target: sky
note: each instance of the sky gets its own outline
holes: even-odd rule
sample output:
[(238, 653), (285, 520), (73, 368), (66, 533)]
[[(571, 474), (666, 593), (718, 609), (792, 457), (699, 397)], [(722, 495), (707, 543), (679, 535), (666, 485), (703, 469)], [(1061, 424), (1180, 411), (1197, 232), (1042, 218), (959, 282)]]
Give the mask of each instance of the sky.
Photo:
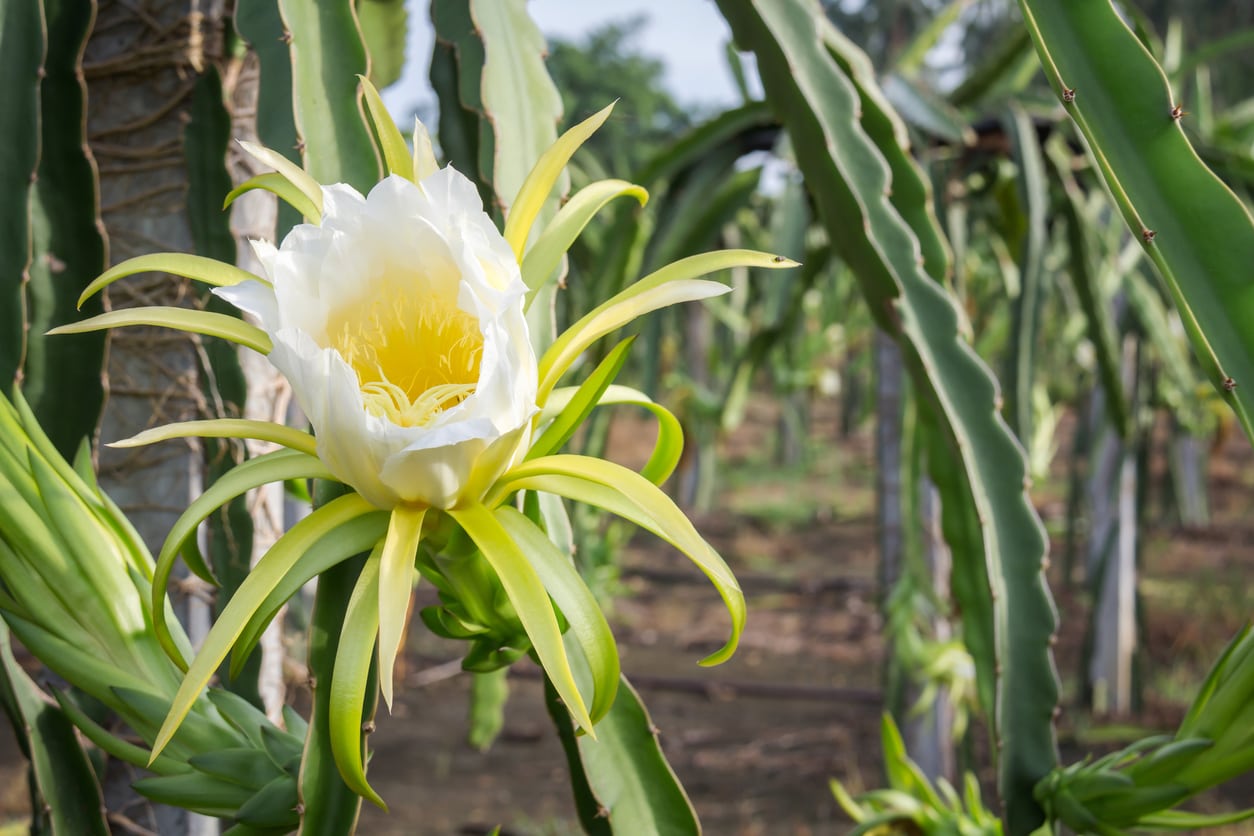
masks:
[[(649, 19), (634, 43), (640, 51), (661, 59), (666, 67), (665, 84), (681, 104), (731, 105), (740, 101), (724, 57), (725, 44), (730, 38), (730, 30), (712, 0), (528, 0), (528, 11), (546, 36), (572, 40), (601, 25), (645, 14)], [(428, 112), (435, 100), (427, 79), (433, 39), (428, 0), (407, 0), (409, 24), (406, 64), (401, 80), (383, 92), (384, 99), (395, 118), (406, 119), (420, 104)]]

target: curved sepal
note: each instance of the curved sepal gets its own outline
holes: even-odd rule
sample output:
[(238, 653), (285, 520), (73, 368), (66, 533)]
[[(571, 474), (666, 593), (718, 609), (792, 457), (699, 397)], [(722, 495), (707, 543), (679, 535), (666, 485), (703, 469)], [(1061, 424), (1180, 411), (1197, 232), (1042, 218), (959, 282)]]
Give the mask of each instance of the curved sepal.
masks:
[(393, 694), (394, 663), (402, 641), (411, 594), (416, 580), (415, 556), (421, 537), (426, 508), (414, 508), (401, 505), (393, 509), (378, 568), (377, 615), (379, 642), (379, 682), (386, 705), (391, 709)]
[(567, 455), (555, 455), (522, 463), (506, 473), (498, 483), (488, 502), (497, 502), (514, 490), (527, 489), (548, 492), (603, 508), (652, 532), (685, 553), (707, 576), (715, 586), (727, 607), (732, 623), (732, 633), (724, 647), (702, 660), (700, 664), (708, 666), (724, 662), (734, 653), (745, 624), (746, 607), (743, 593), (730, 569), (719, 554), (700, 536), (685, 515), (661, 489), (639, 474), (621, 465), (590, 457)]
[(592, 723), (587, 707), (579, 691), (565, 650), (559, 625), (546, 589), (528, 557), (487, 507), (477, 504), (448, 512), (470, 537), (497, 574), (527, 634), (540, 661), (577, 723), (592, 735)]
[(78, 304), (80, 308), (86, 300), (117, 280), (133, 275), (148, 272), (167, 273), (203, 282), (213, 286), (229, 286), (250, 280), (269, 285), (267, 280), (248, 271), (207, 257), (178, 253), (158, 253), (138, 256), (119, 263), (103, 273), (89, 284), (79, 297)]
[(387, 548), (380, 543), (373, 551), (362, 569), (347, 606), (335, 659), (330, 690), (328, 722), (332, 755), (342, 778), (351, 789), (387, 811), (387, 805), (369, 785), (365, 775), (362, 746), (362, 716), (379, 627), (379, 592), (381, 553)]
[(681, 259), (643, 278), (590, 312), (560, 335), (542, 357), (539, 364), (539, 385), (537, 403), (542, 406), (558, 380), (583, 351), (597, 340), (644, 314), (676, 303), (707, 298), (728, 292), (729, 287), (717, 282), (696, 279), (700, 276), (735, 267), (782, 268), (795, 267), (797, 263), (787, 258), (749, 250), (721, 250)]
[(497, 519), (508, 534), (524, 551), (544, 586), (568, 622), (570, 632), (583, 656), (591, 675), (592, 695), (590, 710), (591, 721), (595, 724), (611, 709), (617, 692), (621, 671), (615, 640), (599, 604), (567, 556), (562, 554), (543, 531), (530, 519), (512, 507), (504, 506), (494, 512)]
[(383, 102), (378, 91), (370, 80), (364, 76), (359, 76), (360, 84), (364, 97), (367, 111), (374, 126), (375, 139), (388, 173), (403, 177), (411, 182), (415, 181), (415, 173), (414, 160), (404, 139)]
[(562, 258), (590, 221), (603, 207), (616, 198), (626, 196), (634, 197), (642, 207), (648, 202), (648, 192), (643, 187), (622, 180), (608, 179), (592, 183), (577, 192), (556, 214), (526, 253), (521, 262), (522, 276), (529, 289), (528, 302), (558, 267)]
[[(222, 476), (181, 514), (172, 527), (155, 562), (152, 590), (152, 608), (153, 628), (158, 641), (173, 661), (186, 673), (187, 663), (170, 633), (166, 620), (165, 596), (175, 562), (186, 541), (195, 536), (199, 525), (216, 510), (247, 491), (272, 482), (298, 478), (330, 478), (322, 462), (306, 453), (284, 449), (247, 460)], [(196, 572), (203, 581), (216, 585), (216, 578)]]
[(129, 326), (165, 327), (186, 332), (222, 338), (266, 355), (272, 350), (273, 344), (268, 334), (260, 328), (231, 315), (171, 306), (146, 306), (114, 310), (48, 330), (47, 335), (78, 334)]
[[(641, 470), (640, 474), (656, 485), (662, 485), (674, 471), (682, 454), (684, 441), (682, 425), (670, 411), (641, 392), (633, 388), (614, 384), (607, 387), (595, 403), (595, 407), (615, 405), (634, 405), (645, 409), (653, 414), (658, 422), (658, 436), (649, 459)], [(582, 387), (557, 389), (550, 396), (540, 417), (542, 421), (549, 414), (560, 414), (577, 398)], [(543, 440), (543, 436), (533, 447), (527, 459), (540, 457), (534, 452)], [(546, 450), (545, 455), (556, 452), (558, 448)]]
[(255, 176), (243, 182), (228, 193), (224, 201), (223, 208), (227, 208), (240, 196), (254, 190), (263, 190), (271, 193), (284, 201), (303, 216), (308, 223), (315, 224), (321, 223), (320, 211), (305, 193), (292, 184), (287, 178), (276, 172), (267, 172)]
[(320, 219), (323, 212), (323, 201), (322, 188), (316, 180), (298, 165), (277, 152), (265, 147), (241, 140), (239, 143), (244, 150), (260, 162), (269, 166), (286, 179), (309, 200), (316, 211), (316, 216)]
[(190, 667), (177, 693), (153, 745), (153, 758), (157, 757), (172, 738), (257, 608), (262, 604), (270, 592), (310, 546), (327, 536), (332, 536), (339, 526), (375, 510), (365, 499), (354, 493), (336, 499), (318, 509), (298, 523), (271, 548), (246, 578), (222, 612)]
[(110, 442), (106, 446), (121, 448), (143, 446), (168, 440), (193, 437), (212, 438), (232, 438), (251, 439), (269, 442), (313, 456), (317, 455), (316, 442), (313, 436), (306, 432), (269, 421), (246, 419), (210, 419), (204, 420), (172, 423), (148, 429), (129, 438)]
[(521, 263), (531, 229), (545, 202), (570, 158), (605, 121), (613, 108), (612, 104), (567, 131), (543, 153), (522, 184), (506, 219), (503, 235)]

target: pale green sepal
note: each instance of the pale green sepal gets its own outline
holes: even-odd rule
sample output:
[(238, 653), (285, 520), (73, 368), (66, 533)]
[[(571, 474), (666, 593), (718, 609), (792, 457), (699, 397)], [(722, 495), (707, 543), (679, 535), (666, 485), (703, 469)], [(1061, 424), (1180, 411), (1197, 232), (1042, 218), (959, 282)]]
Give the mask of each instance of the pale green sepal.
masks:
[(372, 552), (357, 580), (346, 609), (330, 685), (328, 724), (332, 755), (343, 780), (352, 790), (386, 811), (388, 806), (369, 785), (366, 777), (362, 754), (362, 716), (374, 647), (380, 624), (379, 618), (380, 554), (386, 547), (379, 543)]
[(499, 480), (488, 500), (489, 504), (498, 502), (514, 490), (527, 489), (552, 493), (600, 507), (626, 519), (664, 539), (686, 554), (706, 575), (716, 587), (728, 610), (732, 623), (732, 633), (724, 647), (702, 660), (700, 664), (708, 666), (724, 662), (734, 653), (745, 624), (746, 610), (744, 596), (733, 574), (721, 557), (697, 532), (685, 515), (661, 489), (639, 474), (621, 465), (590, 457), (569, 455), (555, 455), (522, 463), (509, 471)]
[(497, 574), (531, 642), (540, 662), (577, 724), (591, 736), (595, 736), (587, 707), (578, 690), (549, 595), (527, 556), (489, 509), (481, 503), (447, 511), (470, 537)]
[(350, 520), (376, 510), (365, 499), (354, 493), (336, 499), (316, 510), (297, 524), (276, 542), (245, 579), (218, 618), (193, 662), (177, 693), (153, 745), (152, 758), (156, 758), (170, 741), (259, 605), (263, 603), (270, 591), (310, 546)]
[(373, 83), (367, 77), (358, 75), (369, 115), (374, 126), (376, 139), (387, 170), (391, 174), (400, 176), (412, 182), (415, 182), (415, 168), (413, 159), (403, 137), (389, 113)]
[(106, 446), (120, 448), (143, 446), (173, 439), (193, 437), (214, 438), (234, 438), (251, 439), (268, 442), (317, 456), (316, 440), (310, 433), (272, 422), (248, 419), (210, 419), (167, 424), (146, 430), (129, 438), (108, 443)]
[[(194, 537), (200, 524), (215, 511), (250, 490), (268, 483), (297, 478), (333, 478), (318, 459), (304, 452), (283, 449), (245, 461), (220, 477), (178, 517), (165, 540), (155, 563), (152, 585), (152, 613), (154, 633), (167, 654), (183, 671), (187, 671), (188, 665), (170, 633), (166, 620), (165, 598), (168, 584), (176, 560), (185, 542)], [(202, 580), (217, 585), (214, 577), (201, 575)]]
[(599, 338), (644, 314), (678, 302), (693, 301), (728, 292), (730, 288), (718, 282), (694, 280), (699, 276), (736, 267), (775, 269), (795, 267), (798, 263), (787, 258), (750, 250), (721, 250), (681, 259), (646, 276), (597, 307), (561, 334), (541, 358), (539, 366), (539, 386), (537, 403), (542, 407), (557, 381), (584, 350)]
[(246, 281), (257, 281), (269, 286), (269, 281), (246, 270), (207, 257), (178, 253), (158, 253), (138, 256), (119, 263), (103, 273), (90, 283), (77, 300), (79, 308), (90, 297), (119, 279), (136, 274), (148, 272), (167, 273), (203, 282), (215, 286), (230, 286)]
[[(653, 413), (658, 422), (658, 436), (649, 459), (641, 470), (641, 475), (658, 485), (663, 484), (674, 471), (682, 454), (684, 442), (682, 425), (670, 411), (638, 390), (625, 386), (612, 384), (607, 386), (595, 404), (596, 407), (615, 405), (632, 405), (641, 407)], [(543, 411), (539, 414), (537, 424), (543, 426), (545, 421), (552, 420), (556, 423), (556, 416), (562, 415), (587, 383), (580, 386), (555, 389), (548, 398)], [(548, 434), (548, 429), (532, 447), (527, 458), (531, 459), (557, 452), (556, 446), (537, 453)], [(580, 417), (581, 422), (587, 415), (585, 411)]]
[(1182, 810), (1168, 810), (1141, 817), (1136, 822), (1136, 828), (1193, 831), (1236, 824), (1254, 817), (1254, 807), (1229, 813), (1205, 814)]
[(50, 335), (84, 333), (126, 326), (145, 326), (164, 327), (221, 338), (254, 350), (264, 355), (269, 354), (273, 346), (271, 339), (265, 331), (234, 316), (186, 308), (169, 306), (147, 306), (115, 310), (53, 328), (46, 333)]
[(528, 306), (538, 289), (543, 285), (558, 267), (563, 256), (593, 217), (612, 200), (621, 196), (635, 197), (642, 207), (648, 200), (648, 192), (643, 187), (621, 180), (609, 179), (592, 183), (573, 195), (546, 226), (535, 242), (527, 251), (521, 262), (521, 274), (529, 290), (527, 301)]
[(254, 190), (267, 191), (283, 200), (300, 213), (311, 225), (320, 223), (321, 213), (309, 197), (284, 176), (276, 172), (267, 172), (255, 176), (245, 181), (230, 191), (224, 200), (223, 209), (227, 208), (240, 196)]
[(311, 580), (343, 560), (347, 556), (369, 551), (386, 536), (391, 514), (386, 511), (379, 511), (361, 516), (337, 528), (334, 539), (320, 541), (309, 548), (271, 591), (264, 602), (256, 609), (232, 649), (229, 670), (230, 679), (237, 678), (265, 630), (284, 604)]
[(272, 168), (291, 182), (294, 187), (306, 196), (316, 210), (319, 220), (323, 212), (323, 198), (321, 185), (301, 167), (284, 156), (266, 147), (241, 140), (238, 142), (244, 150), (256, 159)]
[(567, 131), (542, 155), (525, 179), (509, 211), (504, 228), (504, 237), (521, 263), (530, 231), (544, 204), (570, 158), (607, 119), (615, 105), (611, 104)]
[(577, 387), (571, 387), (551, 395), (543, 410), (536, 418), (536, 427), (548, 425), (531, 446), (525, 458), (533, 459), (556, 453), (574, 434), (600, 400), (622, 368), (635, 337), (624, 340), (614, 347), (583, 382)]
[(393, 509), (382, 552), (377, 597), (379, 648), (379, 682), (386, 705), (391, 710), (393, 698), (394, 663), (402, 641), (411, 595), (416, 578), (415, 559), (427, 508), (399, 505)]
[(510, 537), (523, 549), (543, 584), (570, 626), (570, 630), (584, 656), (592, 676), (593, 689), (590, 712), (591, 722), (596, 723), (610, 710), (617, 692), (621, 671), (615, 640), (600, 606), (569, 558), (561, 552), (534, 522), (509, 505), (496, 509), (495, 515)]
[(413, 135), (413, 169), (416, 181), (420, 183), (439, 169), (429, 132), (420, 120), (415, 117), (415, 125)]

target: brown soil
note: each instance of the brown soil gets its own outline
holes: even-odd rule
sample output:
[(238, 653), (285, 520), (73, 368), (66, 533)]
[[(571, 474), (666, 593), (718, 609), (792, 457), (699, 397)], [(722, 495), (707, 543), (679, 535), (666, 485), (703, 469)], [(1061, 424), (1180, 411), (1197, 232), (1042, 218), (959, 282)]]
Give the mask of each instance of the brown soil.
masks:
[[(834, 776), (856, 791), (881, 785), (878, 725), (881, 640), (877, 599), (872, 450), (868, 433), (838, 439), (835, 415), (823, 410), (814, 416), (809, 456), (803, 467), (780, 468), (771, 461), (776, 416), (768, 403), (758, 403), (724, 449), (717, 512), (696, 517), (699, 528), (736, 570), (748, 597), (750, 618), (740, 651), (726, 666), (703, 670), (695, 662), (725, 637), (726, 620), (715, 592), (681, 556), (644, 536), (637, 537), (624, 558), (625, 595), (618, 600), (613, 618), (627, 677), (636, 681), (671, 762), (698, 810), (706, 832), (715, 836), (794, 836), (843, 832), (849, 825), (827, 788)], [(499, 823), (506, 833), (534, 836), (578, 833), (563, 759), (544, 710), (540, 683), (534, 675), (513, 676), (504, 734), (491, 750), (480, 755), (465, 744), (468, 677), (458, 676), (406, 689), (395, 717), (380, 717), (371, 772), (376, 788), (393, 807), (390, 816), (368, 809), (361, 820), (363, 834), (484, 834)], [(1254, 522), (1248, 514), (1254, 460), (1244, 439), (1236, 436), (1212, 460), (1213, 524), (1201, 532), (1148, 524), (1142, 587), (1148, 633), (1144, 709), (1137, 717), (1094, 720), (1081, 710), (1068, 710), (1059, 723), (1064, 759), (1075, 760), (1088, 751), (1110, 749), (1121, 724), (1167, 731), (1179, 720), (1187, 700), (1224, 643), (1250, 615), (1254, 572)], [(1055, 577), (1064, 624), (1058, 663), (1073, 703), (1087, 608), (1082, 591), (1065, 589)], [(1059, 555), (1065, 523), (1065, 440), (1058, 458), (1060, 473), (1033, 493)], [(457, 657), (457, 646), (415, 632), (410, 651), (413, 675)], [(1207, 809), (1228, 809), (1254, 798), (1254, 783), (1243, 782), (1207, 801)], [(617, 434), (616, 458), (639, 459), (635, 427)]]
[[(833, 776), (855, 791), (879, 786), (880, 637), (873, 500), (873, 463), (868, 432), (840, 439), (831, 407), (814, 415), (806, 462), (783, 468), (772, 461), (777, 419), (769, 402), (752, 404), (745, 426), (723, 444), (717, 512), (696, 515), (697, 526), (736, 570), (748, 597), (750, 622), (735, 659), (715, 669), (699, 668), (696, 661), (723, 642), (728, 625), (718, 597), (699, 572), (672, 550), (640, 535), (624, 554), (622, 586), (612, 617), (626, 675), (634, 680), (660, 731), (664, 748), (711, 836), (788, 835), (842, 833), (848, 823), (828, 792)], [(504, 732), (491, 750), (480, 754), (465, 743), (469, 677), (455, 671), (460, 647), (417, 628), (409, 638), (406, 680), (392, 716), (380, 711), (370, 767), (372, 783), (391, 806), (390, 815), (366, 806), (358, 832), (372, 836), (483, 834), (500, 824), (503, 835), (554, 836), (578, 833), (563, 757), (545, 711), (537, 672), (523, 662), (513, 676)], [(1144, 552), (1143, 596), (1147, 630), (1145, 711), (1119, 721), (1167, 731), (1178, 720), (1191, 692), (1228, 637), (1250, 616), (1254, 573), (1254, 520), (1249, 513), (1254, 460), (1244, 438), (1234, 437), (1212, 459), (1212, 526), (1188, 531), (1150, 522)], [(1072, 701), (1086, 614), (1085, 596), (1054, 581), (1064, 625), (1057, 656)], [(1105, 745), (1115, 725), (1069, 709), (1059, 724), (1065, 759)], [(1033, 494), (1052, 536), (1056, 574), (1066, 517), (1062, 469)], [(1, 804), (12, 811), (24, 801), (24, 778), (6, 734)], [(640, 458), (638, 426), (616, 433), (617, 458)], [(1254, 798), (1254, 783), (1246, 782), (1208, 803), (1218, 810)], [(435, 601), (426, 586), (419, 588), (419, 607)], [(1057, 461), (1061, 469), (1070, 449), (1064, 439)]]

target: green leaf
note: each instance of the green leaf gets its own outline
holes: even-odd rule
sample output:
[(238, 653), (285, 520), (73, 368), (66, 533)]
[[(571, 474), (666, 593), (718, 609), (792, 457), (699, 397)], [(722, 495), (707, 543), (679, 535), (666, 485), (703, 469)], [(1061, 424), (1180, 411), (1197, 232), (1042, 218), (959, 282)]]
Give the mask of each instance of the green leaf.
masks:
[(0, 70), (6, 82), (0, 86), (0, 116), (6, 126), (6, 153), (0, 156), (0, 193), (5, 197), (0, 206), (0, 307), (0, 393), (9, 395), (24, 361), (27, 312), (22, 278), (30, 265), (32, 240), (31, 223), (32, 196), (40, 150), (40, 78), (47, 41), (41, 3), (4, 4), (0, 11), (0, 32), (4, 33), (4, 48), (0, 50)]
[(241, 824), (257, 827), (274, 828), (277, 832), (274, 836), (290, 833), (300, 825), (300, 818), (297, 812), (299, 803), (296, 776), (285, 773), (274, 778), (255, 792), (251, 798), (239, 807), (234, 818)]
[(342, 777), (348, 787), (386, 811), (388, 806), (368, 784), (363, 761), (363, 738), (362, 719), (367, 687), (373, 687), (370, 674), (375, 656), (374, 651), (380, 625), (379, 603), (383, 592), (380, 582), (380, 555), (387, 550), (387, 545), (379, 544), (367, 560), (358, 578), (346, 608), (330, 685), (328, 724), (331, 752)]
[(492, 505), (513, 490), (526, 489), (553, 493), (608, 510), (652, 532), (684, 552), (711, 580), (725, 603), (732, 621), (732, 632), (725, 646), (701, 661), (701, 665), (715, 665), (727, 660), (735, 651), (746, 617), (744, 597), (731, 570), (719, 555), (697, 532), (689, 520), (667, 495), (651, 482), (628, 468), (596, 458), (568, 455), (555, 455), (522, 463), (508, 471), (499, 481), (488, 501)]
[(132, 787), (142, 796), (158, 803), (176, 806), (206, 815), (229, 819), (233, 817), (237, 810), (252, 797), (252, 790), (221, 779), (212, 778), (203, 774), (188, 773), (174, 775), (142, 778), (132, 783)]
[(1048, 237), (1047, 225), (1050, 203), (1041, 151), (1035, 127), (1027, 111), (1016, 105), (1010, 105), (1004, 119), (1017, 171), (1018, 200), (1025, 224), (1019, 258), (1020, 291), (1013, 301), (1011, 344), (1003, 378), (1006, 395), (1004, 413), (1024, 446), (1030, 445), (1033, 434), (1033, 409), (1032, 396), (1037, 366), (1037, 344), (1040, 338), (1040, 323), (1047, 290), (1043, 279), (1045, 249)]
[(188, 763), (198, 771), (215, 778), (253, 788), (260, 787), (284, 773), (268, 758), (264, 752), (255, 748), (244, 748), (240, 747), (205, 752), (195, 755), (188, 759)]
[(657, 731), (640, 698), (627, 680), (622, 677), (613, 707), (597, 726), (597, 739), (576, 735), (567, 713), (551, 683), (546, 679), (546, 705), (558, 731), (569, 765), (578, 813), (585, 832), (594, 836), (655, 833), (682, 836), (702, 833), (696, 813), (658, 744)]
[(613, 704), (621, 673), (619, 659), (613, 635), (596, 599), (581, 578), (569, 556), (562, 554), (536, 524), (514, 508), (504, 506), (495, 510), (495, 516), (510, 537), (526, 554), (545, 588), (570, 626), (570, 630), (591, 674), (592, 696), (589, 712), (593, 724), (600, 722)]
[(167, 273), (203, 282), (215, 286), (230, 286), (246, 281), (256, 281), (268, 285), (268, 281), (243, 269), (206, 257), (177, 253), (158, 253), (138, 256), (122, 262), (109, 269), (92, 281), (79, 297), (78, 303), (81, 308), (86, 300), (117, 280), (133, 275), (149, 272)]
[(320, 508), (294, 526), (263, 557), (222, 612), (204, 642), (174, 698), (168, 714), (153, 744), (153, 757), (157, 756), (171, 739), (257, 608), (261, 605), (271, 590), (299, 559), (306, 549), (344, 523), (375, 510), (368, 502), (355, 494), (341, 497)]
[(562, 640), (561, 632), (548, 594), (536, 570), (518, 544), (488, 508), (482, 505), (472, 505), (464, 508), (448, 510), (449, 514), (466, 532), (495, 571), (529, 638), (542, 666), (550, 677), (576, 722), (589, 734), (595, 734), (586, 704), (578, 690)]
[(115, 310), (57, 327), (48, 332), (49, 335), (85, 333), (119, 327), (134, 326), (164, 327), (221, 338), (254, 350), (264, 355), (269, 353), (273, 346), (270, 336), (261, 329), (231, 315), (171, 306), (147, 306)]
[(1128, 409), (1119, 368), (1119, 356), (1116, 350), (1116, 325), (1111, 304), (1103, 295), (1094, 270), (1095, 263), (1090, 230), (1091, 222), (1082, 202), (1083, 195), (1069, 169), (1070, 150), (1061, 145), (1056, 152), (1050, 154), (1053, 173), (1062, 185), (1062, 215), (1067, 225), (1068, 254), (1071, 268), (1068, 272), (1084, 313), (1089, 340), (1093, 346), (1110, 420), (1120, 437), (1126, 437), (1129, 429)]
[(160, 757), (150, 764), (150, 754), (149, 750), (119, 738), (105, 729), (78, 707), (69, 695), (58, 689), (52, 689), (53, 696), (70, 721), (87, 740), (113, 757), (134, 767), (147, 769), (158, 775), (178, 774), (190, 771), (190, 767), (167, 756)]
[(1199, 159), (1172, 110), (1178, 105), (1161, 70), (1109, 1), (1020, 0), (1021, 9), (1049, 82), (1080, 130), (1125, 222), (1157, 268), (1173, 298), (1203, 369), (1236, 414), (1248, 436), (1254, 437), (1254, 294), (1249, 281), (1249, 265), (1254, 262), (1254, 221), (1246, 207)]

